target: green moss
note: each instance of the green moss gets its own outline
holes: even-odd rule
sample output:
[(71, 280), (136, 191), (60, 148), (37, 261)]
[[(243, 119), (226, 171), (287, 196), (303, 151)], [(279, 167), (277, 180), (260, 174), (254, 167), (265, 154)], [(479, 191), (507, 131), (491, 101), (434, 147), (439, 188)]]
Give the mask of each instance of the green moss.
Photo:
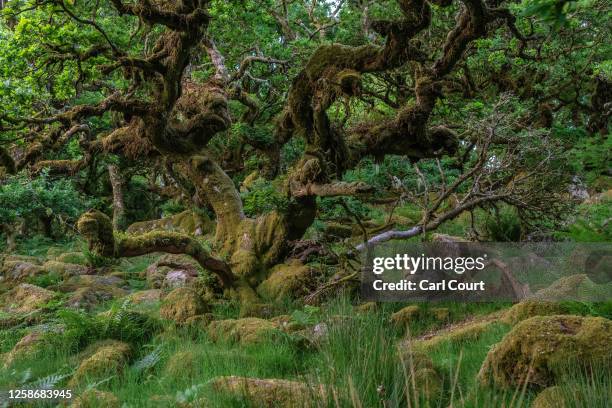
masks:
[(357, 47), (353, 47), (337, 44), (333, 44), (319, 47), (312, 56), (305, 67), (305, 71), (312, 82), (314, 82), (324, 75), (324, 71), (332, 67), (338, 71), (351, 68), (357, 70), (364, 69), (364, 63), (368, 60), (373, 59), (379, 53), (380, 48), (372, 45), (368, 45)]
[(249, 402), (249, 406), (268, 407), (299, 408), (305, 408), (317, 406), (316, 399), (321, 398), (324, 394), (323, 388), (319, 386), (312, 387), (305, 383), (294, 381), (279, 379), (266, 379), (250, 378), (234, 376), (218, 377), (213, 379), (210, 384), (215, 391), (222, 394), (245, 399)]
[(531, 404), (531, 408), (564, 408), (567, 406), (565, 400), (561, 387), (557, 386), (553, 386), (545, 389), (538, 394)]
[(160, 316), (164, 319), (171, 320), (180, 324), (186, 323), (188, 319), (207, 312), (208, 311), (208, 307), (201, 297), (196, 292), (189, 288), (177, 288), (171, 292), (163, 299), (160, 311)]
[(69, 383), (69, 387), (76, 388), (86, 385), (88, 381), (105, 378), (106, 376), (119, 374), (127, 362), (131, 351), (130, 346), (125, 343), (117, 341), (106, 341), (92, 345), (84, 354), (90, 354), (90, 356), (84, 359), (80, 364)]
[(72, 264), (87, 266), (89, 263), (87, 257), (81, 252), (68, 252), (60, 255), (56, 258), (57, 263), (58, 262)]
[(80, 234), (88, 241), (90, 250), (99, 255), (107, 257), (112, 257), (115, 253), (115, 240), (113, 232), (112, 222), (108, 216), (97, 210), (90, 210), (81, 216), (77, 223), (77, 228)]
[(612, 337), (612, 321), (598, 317), (584, 317), (568, 315), (558, 315), (556, 316), (536, 316), (518, 323), (488, 354), (479, 373), (479, 380), (485, 384), (492, 382), (501, 387), (513, 387), (525, 383), (538, 387), (553, 385), (561, 367), (570, 363), (585, 365), (596, 362), (610, 361), (612, 357), (611, 341)]
[(274, 300), (278, 301), (289, 298), (296, 298), (306, 294), (313, 283), (313, 271), (311, 267), (303, 265), (299, 260), (294, 260), (288, 264), (281, 264), (276, 266), (271, 270), (268, 278), (257, 287), (257, 293), (265, 299)]
[(118, 408), (122, 406), (118, 398), (113, 394), (109, 392), (101, 391), (94, 389), (89, 389), (78, 396), (70, 406), (70, 408)]
[(397, 312), (392, 314), (390, 318), (392, 323), (399, 327), (404, 327), (409, 324), (413, 322), (415, 318), (419, 316), (421, 312), (420, 307), (416, 305), (411, 305), (403, 308)]
[(56, 293), (31, 284), (21, 284), (8, 292), (7, 292), (0, 297), (0, 305), (6, 312), (13, 313), (30, 313), (42, 307), (56, 297)]
[(211, 322), (208, 328), (208, 333), (213, 341), (221, 341), (235, 343), (239, 343), (245, 345), (259, 344), (267, 341), (273, 335), (280, 333), (277, 324), (267, 320), (253, 317), (248, 318), (219, 320)]
[(542, 301), (526, 300), (515, 305), (503, 314), (502, 321), (505, 323), (513, 325), (531, 317), (540, 316), (564, 314), (568, 312), (568, 308), (558, 303)]

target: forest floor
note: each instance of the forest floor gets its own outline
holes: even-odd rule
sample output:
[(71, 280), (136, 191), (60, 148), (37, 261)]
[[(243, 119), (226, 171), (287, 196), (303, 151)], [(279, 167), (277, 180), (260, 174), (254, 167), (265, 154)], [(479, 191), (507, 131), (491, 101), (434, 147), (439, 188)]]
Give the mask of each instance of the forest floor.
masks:
[[(12, 389), (70, 389), (74, 394), (73, 407), (524, 407), (607, 407), (612, 399), (612, 377), (610, 366), (612, 303), (568, 302), (553, 305), (539, 302), (509, 303), (362, 303), (352, 291), (339, 291), (314, 307), (295, 300), (270, 304), (265, 317), (241, 316), (239, 304), (218, 299), (194, 300), (184, 294), (178, 302), (169, 293), (183, 293), (162, 278), (195, 267), (186, 258), (155, 254), (94, 266), (80, 239), (61, 242), (36, 237), (21, 241), (16, 252), (3, 255), (3, 279), (0, 294), (0, 392)], [(203, 278), (190, 276), (188, 293), (197, 293)], [(582, 365), (580, 359), (588, 354), (602, 364)], [(4, 395), (0, 407), (17, 405)], [(55, 406), (57, 402), (40, 402), (29, 406)], [(522, 382), (518, 368), (528, 377)], [(11, 277), (20, 282), (9, 286)]]

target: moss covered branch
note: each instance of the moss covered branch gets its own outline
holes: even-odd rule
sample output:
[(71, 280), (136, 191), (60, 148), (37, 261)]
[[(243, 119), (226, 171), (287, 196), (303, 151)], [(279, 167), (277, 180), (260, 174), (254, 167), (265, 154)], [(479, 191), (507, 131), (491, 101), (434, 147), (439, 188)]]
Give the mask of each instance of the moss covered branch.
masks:
[(230, 268), (225, 262), (214, 257), (195, 239), (187, 235), (173, 232), (161, 231), (155, 231), (145, 234), (133, 236), (122, 236), (114, 234), (112, 223), (109, 217), (97, 210), (91, 210), (80, 217), (77, 226), (79, 231), (88, 242), (90, 251), (102, 256), (115, 258), (128, 257), (134, 257), (156, 252), (162, 252), (176, 254), (186, 254), (195, 259), (202, 267), (218, 276), (225, 288), (230, 288), (234, 285), (235, 278)]

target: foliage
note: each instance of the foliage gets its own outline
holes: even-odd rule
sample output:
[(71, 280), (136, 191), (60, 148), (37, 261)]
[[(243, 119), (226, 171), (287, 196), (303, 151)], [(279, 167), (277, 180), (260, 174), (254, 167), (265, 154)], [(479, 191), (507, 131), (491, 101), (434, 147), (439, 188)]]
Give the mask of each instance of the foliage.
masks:
[(286, 210), (288, 204), (288, 200), (279, 190), (274, 184), (269, 181), (263, 179), (259, 179), (250, 186), (248, 191), (241, 193), (241, 197), (243, 202), (245, 214), (249, 216), (255, 216), (275, 210), (282, 211)]
[(138, 345), (145, 343), (160, 329), (160, 324), (154, 319), (143, 314), (129, 310), (129, 302), (125, 301), (121, 303), (113, 305), (109, 311), (101, 315), (88, 315), (68, 309), (60, 310), (57, 315), (60, 322), (65, 325), (65, 329), (60, 336), (54, 336), (50, 339), (71, 349), (78, 350), (97, 340), (114, 339)]
[(517, 242), (521, 240), (522, 232), (519, 218), (515, 211), (511, 208), (505, 206), (492, 214), (486, 215), (483, 221), (483, 231), (488, 241), (497, 242)]
[(87, 200), (79, 193), (70, 179), (53, 179), (43, 172), (41, 176), (31, 179), (23, 174), (8, 178), (4, 183), (0, 184), (0, 219), (7, 223), (12, 223), (20, 219), (34, 219), (38, 217), (56, 217), (66, 221), (73, 220), (87, 208)]

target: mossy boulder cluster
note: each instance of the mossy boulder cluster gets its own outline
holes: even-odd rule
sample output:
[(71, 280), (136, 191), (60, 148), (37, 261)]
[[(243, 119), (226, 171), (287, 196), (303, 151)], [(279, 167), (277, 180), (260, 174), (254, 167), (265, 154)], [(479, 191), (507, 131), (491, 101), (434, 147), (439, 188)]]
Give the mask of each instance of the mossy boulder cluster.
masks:
[(168, 254), (161, 257), (149, 266), (140, 276), (146, 278), (148, 287), (157, 289), (161, 288), (171, 290), (176, 288), (190, 285), (200, 273), (201, 269), (197, 262), (190, 257), (185, 255)]
[(185, 324), (189, 319), (208, 312), (209, 308), (200, 295), (190, 288), (177, 288), (171, 292), (163, 299), (160, 310), (160, 317), (167, 320), (171, 320), (178, 324)]
[(260, 284), (257, 288), (257, 292), (262, 298), (277, 301), (290, 298), (297, 298), (308, 293), (313, 285), (315, 273), (313, 269), (309, 266), (303, 264), (298, 260), (294, 260), (289, 263), (277, 265), (270, 272), (269, 277)]
[(247, 345), (262, 343), (280, 333), (279, 326), (277, 323), (268, 320), (252, 317), (251, 318), (233, 319), (219, 320), (211, 322), (208, 328), (208, 334), (213, 341), (222, 341)]
[(516, 304), (506, 311), (502, 317), (502, 321), (507, 324), (514, 325), (531, 317), (564, 314), (568, 312), (568, 308), (561, 304), (547, 301), (527, 300)]
[(72, 388), (78, 388), (87, 384), (89, 381), (97, 379), (99, 380), (112, 375), (116, 375), (120, 373), (128, 361), (132, 350), (129, 344), (112, 340), (109, 340), (91, 345), (84, 353), (84, 357), (69, 383)]
[(30, 313), (37, 310), (56, 297), (56, 293), (52, 291), (30, 284), (22, 283), (0, 297), (0, 308), (7, 313)]
[(325, 397), (325, 392), (321, 386), (312, 386), (304, 382), (294, 381), (279, 379), (263, 379), (233, 376), (213, 378), (210, 383), (213, 389), (218, 392), (227, 395), (245, 398), (251, 405), (260, 407), (305, 408), (318, 406), (317, 400), (321, 401)]
[(555, 315), (553, 316), (536, 316), (518, 323), (488, 354), (480, 370), (479, 379), (484, 384), (493, 383), (499, 387), (508, 388), (519, 386), (525, 383), (538, 387), (553, 385), (563, 369), (569, 369), (612, 360), (612, 321), (599, 317), (584, 317), (568, 315)]

